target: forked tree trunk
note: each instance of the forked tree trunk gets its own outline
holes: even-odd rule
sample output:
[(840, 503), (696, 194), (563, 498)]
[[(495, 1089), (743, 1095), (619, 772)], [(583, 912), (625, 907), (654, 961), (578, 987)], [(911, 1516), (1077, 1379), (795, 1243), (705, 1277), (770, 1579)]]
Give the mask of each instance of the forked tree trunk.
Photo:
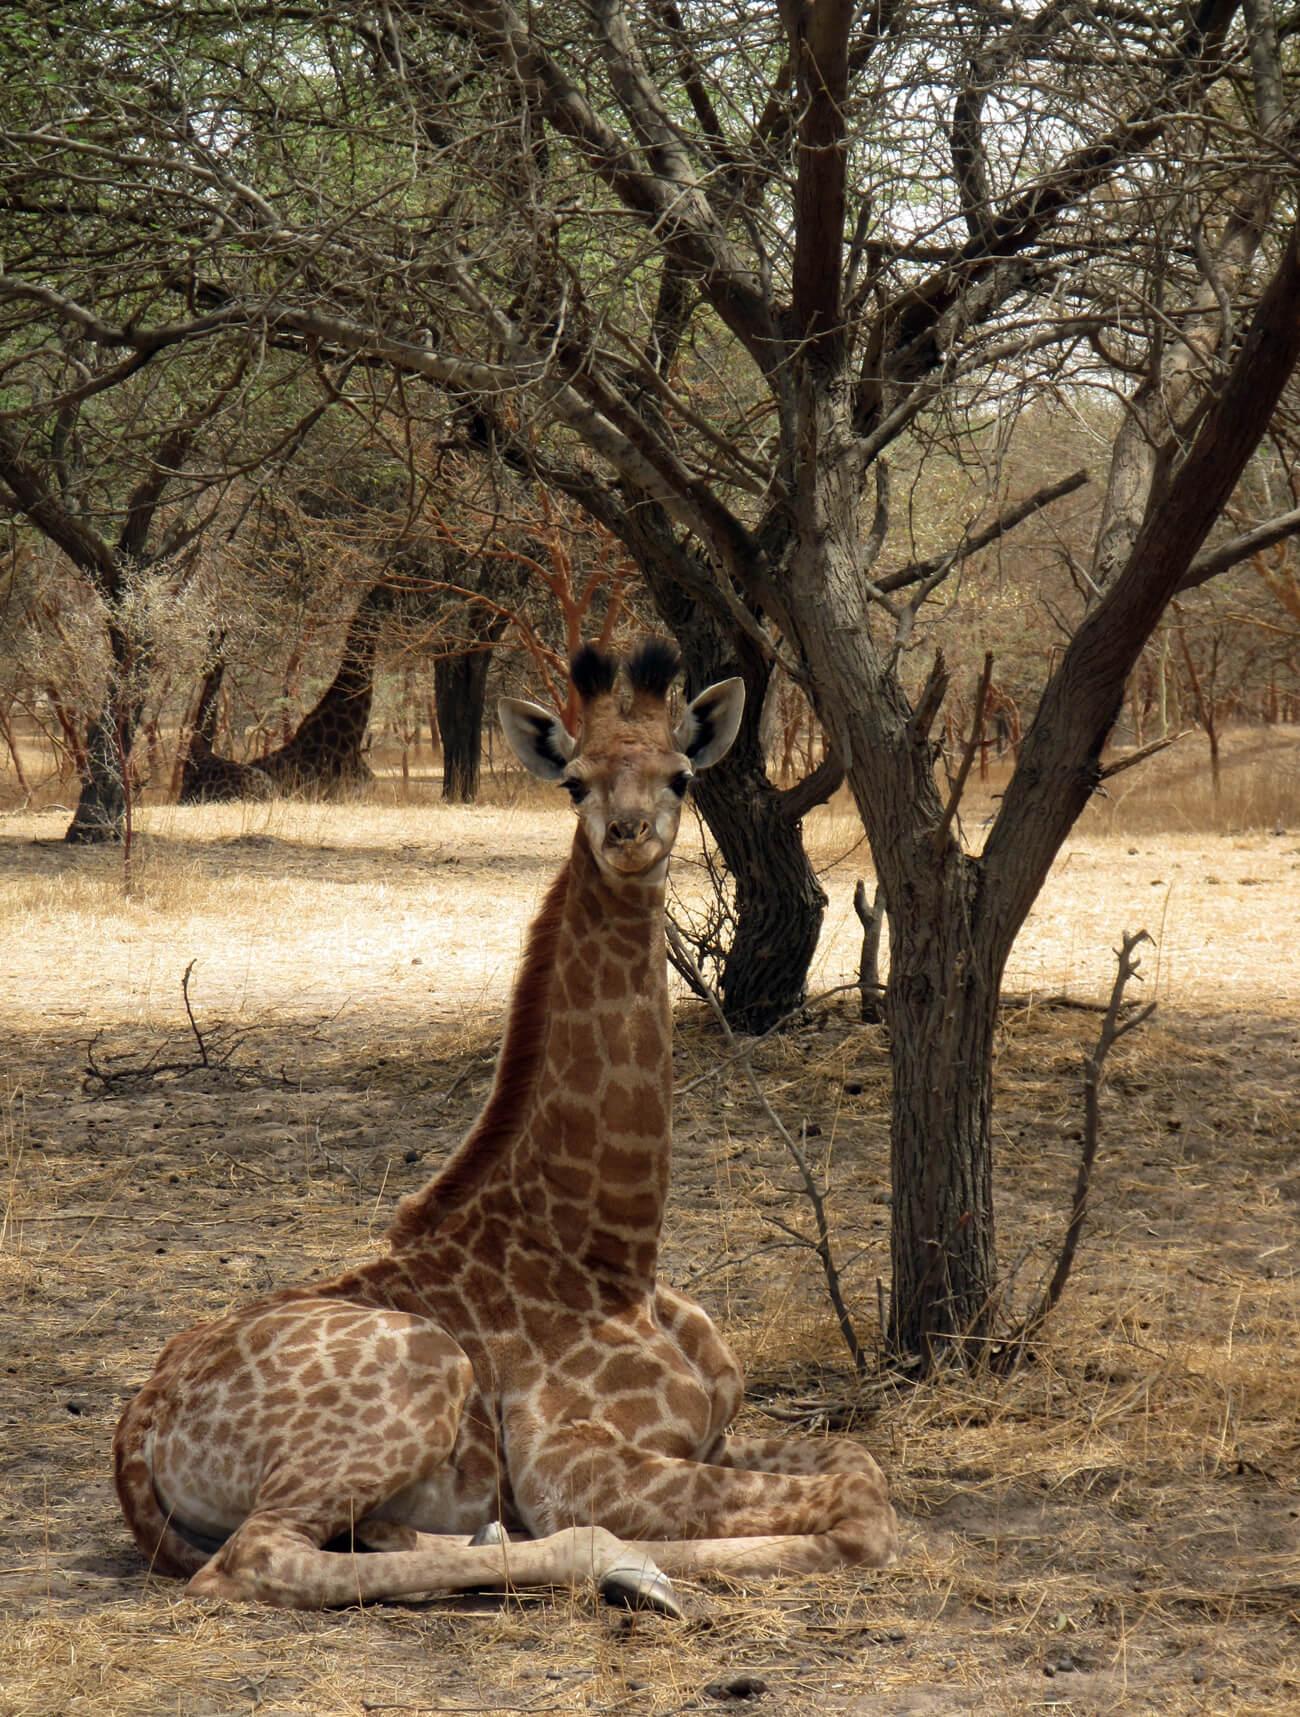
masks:
[(491, 660), (490, 648), (466, 654), (436, 659), (434, 666), (435, 706), (443, 753), (443, 800), (455, 803), (473, 803), (478, 795), (487, 679)]

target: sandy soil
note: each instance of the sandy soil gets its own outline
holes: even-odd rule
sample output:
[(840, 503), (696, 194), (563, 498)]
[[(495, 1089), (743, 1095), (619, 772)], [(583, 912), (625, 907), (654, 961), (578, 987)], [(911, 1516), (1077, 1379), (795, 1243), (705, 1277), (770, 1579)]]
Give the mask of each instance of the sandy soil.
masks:
[[(0, 1106), (6, 1182), (0, 1217), (0, 1711), (18, 1713), (505, 1711), (667, 1713), (734, 1708), (737, 1675), (766, 1681), (763, 1709), (785, 1712), (1284, 1712), (1300, 1704), (1300, 1489), (1295, 1082), (1300, 1066), (1300, 835), (1081, 837), (1064, 856), (1016, 950), (999, 1069), (1000, 1223), (1017, 1303), (1028, 1303), (1059, 1240), (1077, 1155), (1077, 1066), (1094, 1018), (1043, 1001), (1061, 992), (1089, 1000), (1108, 988), (1118, 930), (1143, 924), (1161, 939), (1144, 968), (1162, 1014), (1116, 1053), (1094, 1213), (1074, 1284), (1034, 1363), (1004, 1383), (956, 1378), (913, 1391), (847, 1370), (813, 1257), (771, 1220), (808, 1226), (777, 1140), (740, 1077), (714, 1078), (722, 1049), (701, 1009), (685, 1004), (679, 1024), (678, 1155), (665, 1269), (718, 1315), (750, 1372), (752, 1428), (846, 1426), (879, 1453), (907, 1522), (907, 1550), (895, 1571), (689, 1590), (687, 1624), (621, 1617), (567, 1593), (308, 1617), (184, 1602), (170, 1583), (147, 1577), (117, 1515), (106, 1464), (113, 1423), (170, 1332), (239, 1300), (369, 1252), (397, 1196), (433, 1170), (481, 1103), (525, 923), (569, 838), (566, 818), (527, 801), (513, 807), (265, 807), (147, 812), (133, 896), (122, 897), (120, 854), (65, 850), (60, 812), (0, 819)], [(887, 1277), (887, 1083), (881, 1036), (836, 996), (755, 1055), (765, 1091), (791, 1126), (807, 1120), (832, 1183), (836, 1241), (863, 1340), (873, 1343), (878, 1278)], [(833, 898), (815, 983), (828, 990), (853, 974), (858, 933), (848, 900), (860, 863), (850, 818), (831, 809), (809, 828)], [(215, 1068), (145, 1075), (146, 1064), (197, 1060), (179, 988), (191, 960), (190, 996)], [(688, 897), (701, 880), (687, 847), (678, 879)]]

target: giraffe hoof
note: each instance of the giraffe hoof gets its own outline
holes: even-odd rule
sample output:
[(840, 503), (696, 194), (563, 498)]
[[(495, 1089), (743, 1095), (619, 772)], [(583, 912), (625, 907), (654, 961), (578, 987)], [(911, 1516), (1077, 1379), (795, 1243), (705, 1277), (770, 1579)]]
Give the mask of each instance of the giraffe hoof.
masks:
[(670, 1580), (652, 1561), (643, 1557), (627, 1557), (613, 1564), (600, 1578), (599, 1590), (604, 1601), (612, 1606), (648, 1610), (676, 1619), (684, 1619), (684, 1612), (677, 1598)]
[(509, 1543), (509, 1536), (500, 1520), (492, 1520), (481, 1526), (469, 1540), (470, 1547), (478, 1547)]

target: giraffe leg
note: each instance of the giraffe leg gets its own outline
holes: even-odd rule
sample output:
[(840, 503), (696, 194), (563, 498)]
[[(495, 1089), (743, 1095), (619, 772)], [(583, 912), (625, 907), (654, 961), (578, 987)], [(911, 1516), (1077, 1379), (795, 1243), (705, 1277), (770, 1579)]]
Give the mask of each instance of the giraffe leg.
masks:
[[(684, 1615), (670, 1582), (644, 1552), (630, 1552), (624, 1547), (613, 1563), (597, 1576), (598, 1591), (608, 1604), (626, 1608), (651, 1609), (679, 1620)], [(371, 1519), (359, 1524), (355, 1537), (371, 1551), (424, 1551), (443, 1552), (453, 1546), (479, 1547), (509, 1545), (513, 1542), (499, 1519), (488, 1522), (467, 1540), (462, 1536), (427, 1534), (397, 1523)], [(520, 1584), (518, 1566), (511, 1564), (512, 1583)], [(495, 1581), (479, 1590), (490, 1589), (500, 1583)]]
[(709, 1463), (745, 1471), (798, 1475), (864, 1472), (885, 1490), (885, 1480), (880, 1468), (869, 1452), (846, 1437), (729, 1435), (721, 1436), (705, 1457)]
[(639, 1556), (600, 1527), (571, 1527), (532, 1542), (473, 1546), (454, 1540), (440, 1544), (435, 1535), (417, 1534), (421, 1544), (437, 1547), (358, 1554), (327, 1552), (316, 1543), (317, 1532), (295, 1521), (292, 1514), (266, 1511), (250, 1518), (185, 1589), (190, 1596), (253, 1600), (298, 1609), (330, 1608), (420, 1594), (515, 1587), (600, 1585), (608, 1571), (627, 1567), (633, 1559), (651, 1584), (659, 1572), (644, 1553)]
[[(645, 1452), (592, 1424), (520, 1437), (520, 1453), (510, 1456), (516, 1503), (529, 1529), (545, 1533), (568, 1521), (589, 1520), (624, 1538), (634, 1556), (652, 1559), (669, 1577), (704, 1573), (749, 1574), (819, 1571), (848, 1564), (883, 1567), (896, 1557), (897, 1523), (878, 1468), (862, 1450), (851, 1466), (838, 1439), (831, 1459), (841, 1470), (776, 1471), (774, 1447), (783, 1439), (756, 1439), (750, 1452), (768, 1459), (767, 1470), (721, 1461), (691, 1461)], [(791, 1458), (811, 1463), (815, 1443)]]

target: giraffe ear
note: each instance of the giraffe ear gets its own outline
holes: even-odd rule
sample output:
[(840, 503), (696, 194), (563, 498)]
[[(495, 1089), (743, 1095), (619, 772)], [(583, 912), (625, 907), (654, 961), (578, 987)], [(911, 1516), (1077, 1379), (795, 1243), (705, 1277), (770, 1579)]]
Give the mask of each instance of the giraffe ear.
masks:
[(527, 700), (504, 698), (498, 704), (499, 719), (506, 738), (519, 761), (533, 774), (547, 781), (557, 781), (576, 750), (576, 744), (557, 715)]
[(686, 709), (674, 732), (674, 743), (690, 760), (697, 771), (715, 763), (730, 749), (738, 731), (745, 703), (745, 687), (742, 679), (734, 677), (716, 683), (697, 696)]

